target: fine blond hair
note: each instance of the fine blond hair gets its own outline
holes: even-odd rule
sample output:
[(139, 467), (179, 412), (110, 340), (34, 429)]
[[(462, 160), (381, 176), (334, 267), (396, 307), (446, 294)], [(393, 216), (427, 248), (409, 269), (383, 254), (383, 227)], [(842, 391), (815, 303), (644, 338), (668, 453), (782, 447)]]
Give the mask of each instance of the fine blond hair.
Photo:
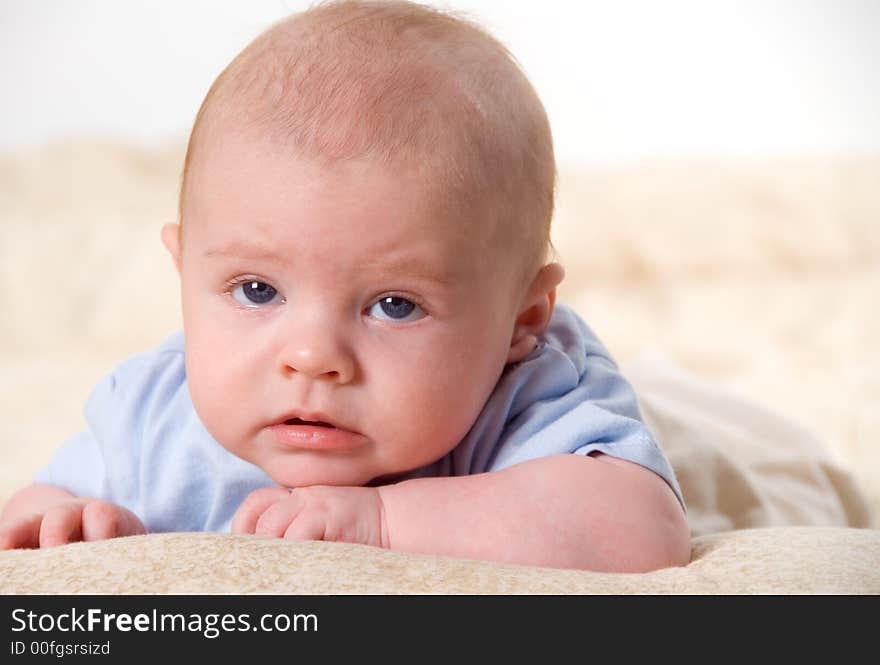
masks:
[(527, 248), (520, 267), (526, 280), (545, 259), (552, 215), (556, 172), (549, 121), (536, 92), (507, 48), (469, 19), (422, 5), (395, 0), (336, 0), (323, 2), (274, 24), (250, 43), (217, 77), (200, 107), (189, 139), (181, 184), (180, 217), (182, 222), (189, 174), (202, 142), (215, 131), (241, 130), (272, 138), (293, 155), (329, 166), (338, 161), (365, 158), (425, 175), (448, 210), (457, 216), (494, 222), (493, 246), (512, 245)]

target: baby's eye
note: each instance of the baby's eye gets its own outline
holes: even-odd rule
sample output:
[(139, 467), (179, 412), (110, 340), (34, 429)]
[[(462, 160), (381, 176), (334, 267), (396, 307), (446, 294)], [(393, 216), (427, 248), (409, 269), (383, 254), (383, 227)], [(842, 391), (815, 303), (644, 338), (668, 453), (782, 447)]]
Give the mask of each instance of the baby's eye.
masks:
[(275, 288), (264, 282), (254, 280), (241, 283), (234, 286), (231, 291), (233, 298), (239, 303), (248, 307), (257, 307), (271, 303), (275, 300), (280, 298)]
[(392, 296), (382, 298), (371, 306), (368, 311), (369, 315), (381, 320), (400, 322), (410, 322), (418, 320), (425, 316), (424, 311), (416, 304), (411, 301), (401, 297)]

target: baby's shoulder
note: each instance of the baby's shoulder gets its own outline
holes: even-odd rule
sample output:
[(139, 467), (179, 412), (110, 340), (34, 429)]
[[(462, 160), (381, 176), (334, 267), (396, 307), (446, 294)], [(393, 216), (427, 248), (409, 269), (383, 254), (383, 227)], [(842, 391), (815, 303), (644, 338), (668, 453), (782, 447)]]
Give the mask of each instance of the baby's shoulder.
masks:
[(117, 365), (96, 387), (88, 401), (86, 408), (87, 413), (112, 405), (117, 409), (140, 411), (146, 408), (159, 404), (172, 402), (186, 382), (185, 358), (182, 332), (177, 332), (167, 338), (156, 348), (131, 356)]

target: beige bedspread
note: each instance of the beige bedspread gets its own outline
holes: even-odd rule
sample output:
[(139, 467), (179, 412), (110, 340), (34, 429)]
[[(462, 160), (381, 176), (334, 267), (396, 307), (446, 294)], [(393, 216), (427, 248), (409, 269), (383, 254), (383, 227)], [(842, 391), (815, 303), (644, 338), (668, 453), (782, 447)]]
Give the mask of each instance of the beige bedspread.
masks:
[(0, 556), (0, 588), (4, 593), (143, 594), (537, 594), (880, 594), (880, 575), (877, 566), (880, 538), (875, 530), (810, 527), (785, 527), (734, 531), (696, 538), (691, 565), (639, 574), (611, 574), (521, 566), (401, 553), (345, 543), (305, 542), (293, 543), (267, 538), (209, 534), (156, 534), (88, 544), (77, 543), (53, 550), (8, 552)]
[[(880, 534), (873, 520), (880, 507), (880, 318), (875, 300), (880, 286), (880, 159), (794, 159), (752, 164), (652, 165), (597, 172), (563, 167), (554, 241), (568, 273), (560, 298), (582, 313), (622, 363), (639, 394), (645, 415), (671, 459), (687, 499), (695, 554), (690, 566), (640, 575), (614, 575), (521, 567), (404, 554), (335, 543), (292, 543), (212, 534), (161, 534), (38, 551), (0, 552), (0, 592), (401, 593), (880, 593)], [(123, 357), (151, 346), (179, 325), (175, 275), (158, 241), (158, 227), (173, 219), (180, 150), (146, 152), (112, 144), (84, 143), (0, 157), (0, 455), (0, 502), (26, 481), (64, 437), (82, 426), (81, 407), (93, 384)]]

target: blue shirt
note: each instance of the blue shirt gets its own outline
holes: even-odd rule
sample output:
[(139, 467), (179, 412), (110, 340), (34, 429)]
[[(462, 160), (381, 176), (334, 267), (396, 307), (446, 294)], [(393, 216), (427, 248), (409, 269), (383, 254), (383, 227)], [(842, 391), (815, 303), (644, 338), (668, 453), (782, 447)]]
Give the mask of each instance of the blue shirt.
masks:
[[(78, 496), (93, 496), (124, 506), (140, 517), (148, 531), (229, 531), (233, 514), (252, 490), (277, 484), (259, 468), (225, 450), (204, 428), (192, 405), (186, 379), (183, 333), (178, 331), (156, 349), (130, 358), (97, 385), (84, 410), (89, 429), (65, 441), (47, 467), (36, 474), (35, 482), (59, 486)], [(684, 507), (682, 495), (671, 466), (641, 420), (635, 394), (600, 341), (572, 310), (557, 304), (550, 323), (537, 348), (523, 360), (507, 367), (470, 431), (455, 449), (434, 463), (412, 471), (401, 478), (465, 475), (497, 470), (525, 461), (562, 453), (585, 455), (598, 451), (639, 464), (657, 473), (669, 484)]]

